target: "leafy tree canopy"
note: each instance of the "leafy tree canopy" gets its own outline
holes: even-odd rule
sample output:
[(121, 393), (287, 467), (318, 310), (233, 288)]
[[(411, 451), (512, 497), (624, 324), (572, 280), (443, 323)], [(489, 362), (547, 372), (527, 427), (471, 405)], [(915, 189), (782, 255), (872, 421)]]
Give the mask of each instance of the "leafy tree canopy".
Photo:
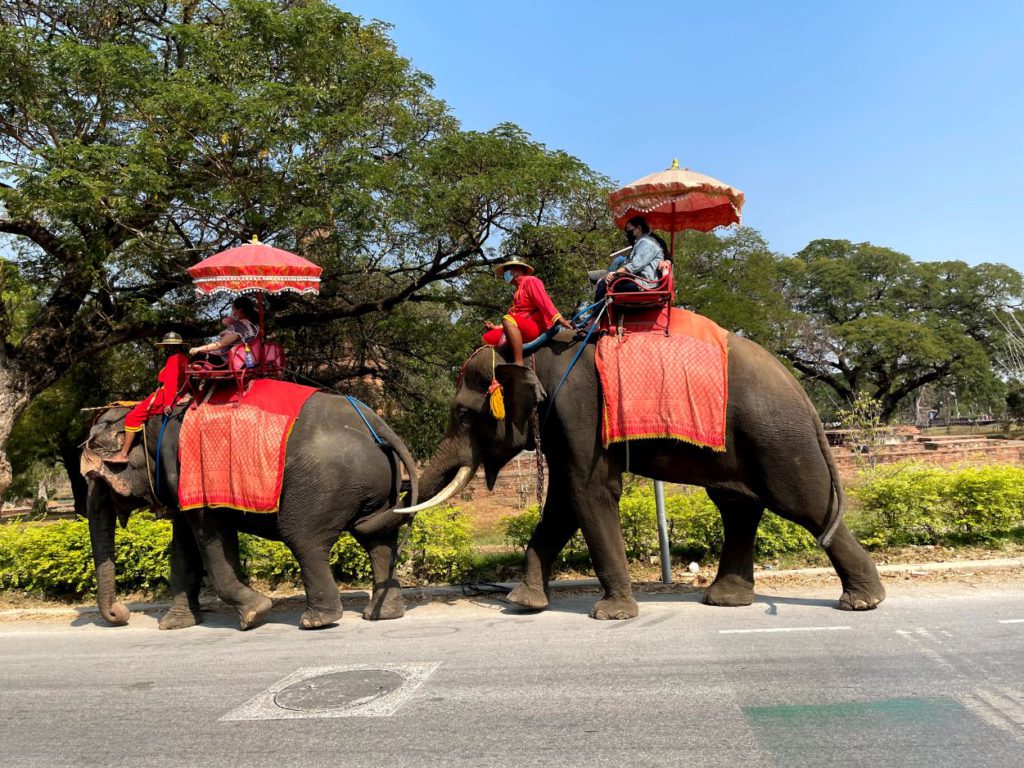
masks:
[[(431, 94), (432, 80), (398, 55), (384, 25), (364, 22), (321, 0), (270, 2), (266, 0), (128, 0), (116, 3), (68, 3), (58, 0), (6, 3), (0, 10), (0, 230), (9, 236), (5, 258), (16, 267), (17, 277), (38, 287), (38, 304), (18, 335), (5, 324), (0, 354), (0, 449), (6, 441), (12, 416), (74, 365), (111, 346), (176, 328), (194, 336), (205, 329), (203, 307), (192, 294), (183, 270), (201, 258), (253, 236), (305, 255), (326, 267), (322, 295), (316, 302), (280, 301), (272, 306), (278, 328), (304, 328), (313, 323), (362, 318), (419, 297), (443, 301), (496, 256), (488, 246), (518, 235), (524, 227), (558, 229), (608, 183), (572, 157), (540, 146), (513, 125), (484, 132), (462, 132), (444, 104)], [(7, 481), (6, 460), (0, 451), (0, 489)]]

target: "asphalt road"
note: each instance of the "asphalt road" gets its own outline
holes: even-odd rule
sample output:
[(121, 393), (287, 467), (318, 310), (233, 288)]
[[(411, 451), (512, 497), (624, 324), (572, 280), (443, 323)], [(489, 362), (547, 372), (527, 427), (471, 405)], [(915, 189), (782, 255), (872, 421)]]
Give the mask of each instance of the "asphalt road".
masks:
[(237, 631), (227, 614), (213, 614), (206, 625), (176, 632), (158, 632), (153, 617), (136, 615), (125, 629), (99, 626), (92, 616), (72, 622), (0, 623), (0, 763), (4, 766), (389, 766), (846, 766), (1024, 766), (1024, 592), (1019, 585), (898, 590), (878, 611), (854, 615), (833, 609), (835, 595), (794, 597), (789, 589), (738, 610), (700, 606), (695, 594), (641, 595), (641, 617), (628, 622), (596, 622), (586, 616), (595, 594), (558, 596), (545, 614), (520, 614), (490, 599), (414, 605), (400, 621), (369, 623), (350, 610), (339, 626), (313, 633), (296, 629), (298, 611), (274, 612), (269, 623), (245, 634)]

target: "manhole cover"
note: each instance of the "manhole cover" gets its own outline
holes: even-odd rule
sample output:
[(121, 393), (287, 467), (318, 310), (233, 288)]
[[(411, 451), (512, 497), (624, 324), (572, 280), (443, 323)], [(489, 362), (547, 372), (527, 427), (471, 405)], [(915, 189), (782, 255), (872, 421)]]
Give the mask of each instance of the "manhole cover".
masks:
[(386, 670), (367, 669), (336, 672), (303, 679), (274, 694), (274, 703), (279, 707), (295, 711), (312, 712), (357, 706), (393, 692), (402, 687), (404, 680), (402, 675)]

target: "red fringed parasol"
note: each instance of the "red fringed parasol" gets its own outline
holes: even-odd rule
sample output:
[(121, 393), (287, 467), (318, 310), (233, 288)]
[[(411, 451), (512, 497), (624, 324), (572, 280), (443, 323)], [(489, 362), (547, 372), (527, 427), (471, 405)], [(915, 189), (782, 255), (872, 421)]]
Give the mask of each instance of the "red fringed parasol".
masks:
[(739, 223), (744, 197), (742, 192), (714, 178), (680, 167), (675, 159), (670, 168), (641, 178), (609, 194), (609, 204), (617, 226), (622, 227), (633, 216), (644, 216), (651, 228), (669, 232), (674, 237), (675, 232), (690, 229), (707, 232), (719, 227)]
[(279, 294), (287, 292), (316, 295), (319, 291), (321, 267), (295, 254), (261, 243), (254, 237), (252, 242), (215, 254), (186, 270), (193, 279), (198, 295), (211, 295), (219, 292), (238, 293), (260, 293)]

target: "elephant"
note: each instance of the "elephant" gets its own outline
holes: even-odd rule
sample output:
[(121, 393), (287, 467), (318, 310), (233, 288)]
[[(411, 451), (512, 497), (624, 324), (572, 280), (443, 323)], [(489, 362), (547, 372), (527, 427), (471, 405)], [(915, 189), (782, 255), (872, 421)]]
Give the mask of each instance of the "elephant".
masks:
[[(135, 444), (126, 467), (110, 467), (101, 460), (119, 450), (126, 407), (110, 407), (96, 419), (82, 450), (82, 470), (88, 481), (87, 511), (96, 572), (98, 606), (103, 619), (116, 626), (128, 623), (127, 607), (115, 600), (114, 517), (124, 525), (133, 510), (156, 504), (166, 509), (173, 524), (169, 586), (171, 605), (158, 624), (161, 629), (180, 629), (202, 621), (198, 597), (205, 569), (219, 597), (237, 610), (241, 630), (258, 624), (273, 605), (270, 599), (243, 584), (237, 532), (241, 531), (285, 543), (297, 559), (306, 593), (306, 607), (299, 626), (309, 629), (332, 625), (343, 614), (339, 594), (329, 564), (329, 551), (344, 530), (350, 532), (369, 554), (373, 573), (373, 591), (364, 619), (395, 619), (404, 615), (404, 604), (394, 572), (400, 526), (411, 518), (394, 511), (404, 486), (409, 488), (407, 501), (416, 504), (417, 476), (413, 458), (399, 437), (375, 413), (363, 412), (383, 442), (379, 445), (352, 404), (338, 396), (317, 391), (305, 402), (288, 438), (279, 512), (254, 514), (230, 509), (177, 510), (179, 432), (189, 406), (177, 406), (163, 426), (158, 418), (146, 423), (146, 439)], [(158, 481), (155, 477), (157, 439), (161, 439)], [(409, 479), (403, 483), (398, 462), (405, 466)]]
[[(536, 429), (541, 432), (540, 446), (549, 468), (548, 489), (540, 520), (528, 544), (523, 578), (506, 599), (526, 609), (541, 610), (548, 606), (548, 585), (554, 559), (577, 530), (581, 530), (604, 594), (590, 613), (596, 619), (626, 619), (638, 616), (638, 605), (632, 593), (618, 509), (624, 470), (663, 481), (703, 486), (721, 513), (725, 536), (717, 575), (702, 596), (706, 605), (747, 606), (754, 600), (753, 553), (758, 524), (766, 508), (808, 529), (823, 545), (842, 582), (841, 610), (874, 609), (886, 596), (874, 564), (842, 520), (843, 491), (818, 414), (801, 386), (784, 366), (756, 342), (728, 333), (728, 396), (724, 453), (673, 440), (647, 439), (602, 446), (602, 390), (595, 364), (595, 344), (563, 331), (528, 355), (527, 367), (511, 365), (507, 350), (498, 347), (496, 366), (489, 349), (479, 350), (464, 365), (450, 407), (447, 431), (422, 472), (420, 490), (425, 495), (454, 496), (482, 465), (490, 489), (502, 467), (521, 451), (537, 445)], [(488, 392), (494, 378), (501, 384), (505, 408), (504, 419), (494, 418), (488, 405)]]

